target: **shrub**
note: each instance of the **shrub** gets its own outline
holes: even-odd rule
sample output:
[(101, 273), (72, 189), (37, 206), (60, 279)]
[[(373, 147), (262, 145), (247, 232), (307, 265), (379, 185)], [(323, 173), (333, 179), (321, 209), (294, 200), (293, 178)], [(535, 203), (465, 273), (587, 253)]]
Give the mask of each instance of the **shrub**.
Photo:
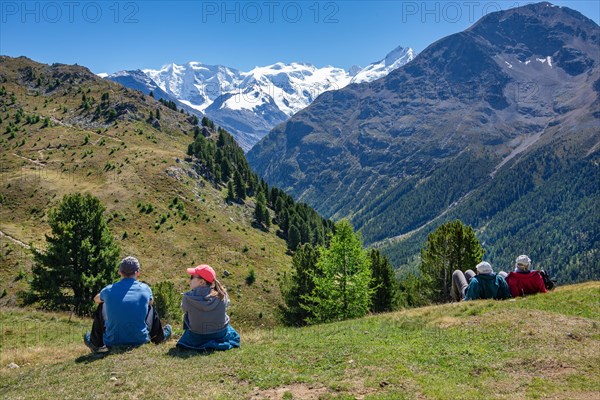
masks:
[(253, 284), (256, 280), (256, 277), (254, 269), (250, 269), (249, 273), (248, 274), (245, 279), (246, 284), (249, 286)]
[(174, 284), (169, 281), (162, 281), (153, 286), (152, 291), (153, 289), (154, 306), (162, 320), (163, 320), (169, 323), (181, 322), (183, 318), (183, 313), (181, 309), (181, 302), (182, 296), (175, 288)]

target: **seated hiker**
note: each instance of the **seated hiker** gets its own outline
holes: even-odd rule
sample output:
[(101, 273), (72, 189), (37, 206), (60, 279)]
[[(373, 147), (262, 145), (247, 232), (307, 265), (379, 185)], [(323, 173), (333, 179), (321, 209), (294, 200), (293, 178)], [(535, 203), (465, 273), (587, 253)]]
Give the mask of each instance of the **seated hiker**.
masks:
[(457, 302), (463, 300), (469, 283), (476, 274), (470, 268), (463, 273), (461, 270), (455, 270), (452, 275), (451, 293), (452, 301)]
[(539, 293), (547, 293), (543, 278), (539, 271), (531, 270), (531, 259), (526, 255), (521, 255), (516, 258), (514, 271), (510, 272), (505, 278), (510, 290), (512, 297), (522, 296)]
[(451, 292), (453, 296), (461, 296), (465, 301), (469, 300), (484, 299), (503, 299), (510, 298), (510, 292), (507, 284), (503, 277), (494, 273), (491, 265), (487, 262), (481, 262), (476, 266), (477, 274), (475, 275), (469, 270), (463, 274), (459, 269), (453, 273), (452, 282), (452, 290)]
[(184, 320), (184, 333), (177, 343), (177, 347), (185, 349), (200, 350), (226, 350), (240, 346), (240, 337), (238, 332), (228, 324), (230, 320), (226, 312), (229, 302), (229, 298), (225, 289), (216, 278), (215, 270), (207, 265), (200, 265), (193, 268), (188, 268), (187, 272), (190, 276), (190, 290), (184, 294), (181, 307), (185, 313)]
[(94, 300), (98, 305), (94, 315), (92, 330), (84, 335), (84, 343), (94, 352), (105, 350), (113, 346), (130, 345), (134, 346), (144, 344), (151, 341), (156, 344), (160, 343), (168, 339), (171, 334), (171, 325), (166, 325), (163, 329), (157, 312), (152, 305), (153, 301), (152, 292), (148, 285), (138, 281), (140, 265), (138, 260), (134, 257), (126, 257), (120, 263), (118, 272), (122, 279), (103, 288), (100, 293), (95, 296)]

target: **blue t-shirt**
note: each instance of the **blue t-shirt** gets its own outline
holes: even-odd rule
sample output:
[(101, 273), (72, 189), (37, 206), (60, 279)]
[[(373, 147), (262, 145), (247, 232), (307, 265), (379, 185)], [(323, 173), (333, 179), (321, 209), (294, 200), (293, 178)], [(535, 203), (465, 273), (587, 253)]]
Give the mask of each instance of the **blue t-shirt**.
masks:
[(100, 293), (100, 298), (104, 303), (107, 318), (105, 322), (104, 344), (107, 346), (124, 345), (137, 345), (144, 344), (150, 341), (149, 333), (149, 329), (146, 323), (146, 318), (148, 310), (149, 302), (152, 298), (152, 292), (149, 286), (140, 282), (133, 278), (123, 278), (123, 279), (102, 289)]

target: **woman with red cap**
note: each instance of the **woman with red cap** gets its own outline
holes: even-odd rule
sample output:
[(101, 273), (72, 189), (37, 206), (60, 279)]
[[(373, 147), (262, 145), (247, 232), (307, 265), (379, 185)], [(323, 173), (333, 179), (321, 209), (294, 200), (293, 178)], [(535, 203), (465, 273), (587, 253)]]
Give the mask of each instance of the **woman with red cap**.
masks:
[(188, 268), (187, 272), (190, 276), (190, 290), (184, 294), (182, 301), (182, 308), (185, 314), (184, 319), (184, 333), (176, 345), (181, 348), (196, 350), (226, 350), (240, 346), (240, 337), (237, 331), (230, 326), (226, 310), (229, 304), (229, 298), (225, 289), (217, 279), (214, 269), (208, 265), (200, 265), (193, 268)]

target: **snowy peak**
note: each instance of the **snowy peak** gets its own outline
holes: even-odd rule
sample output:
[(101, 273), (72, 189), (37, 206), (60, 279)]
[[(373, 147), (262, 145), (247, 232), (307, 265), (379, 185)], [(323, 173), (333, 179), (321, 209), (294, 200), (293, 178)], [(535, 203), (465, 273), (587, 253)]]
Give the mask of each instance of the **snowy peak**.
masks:
[(297, 63), (285, 64), (281, 62), (263, 67), (256, 67), (247, 73), (241, 87), (247, 89), (253, 86), (252, 91), (259, 91), (265, 96), (269, 96), (281, 111), (290, 116), (306, 107), (320, 94), (326, 91), (338, 89), (347, 85), (350, 80), (347, 73), (342, 69), (329, 66), (318, 68), (311, 64)]
[(239, 80), (240, 72), (234, 69), (219, 65), (208, 65), (197, 62), (188, 62), (186, 65), (168, 64), (158, 70), (144, 69), (143, 72), (156, 82), (159, 87), (167, 93), (184, 103), (197, 110), (203, 112), (217, 98), (223, 94), (234, 89), (236, 84)]
[(356, 83), (369, 82), (384, 77), (392, 71), (406, 64), (414, 59), (416, 55), (414, 51), (410, 48), (405, 48), (399, 46), (387, 54), (385, 58), (377, 62), (375, 62), (366, 67), (359, 72), (352, 78), (351, 83)]
[(404, 48), (401, 46), (399, 46), (393, 50), (389, 53), (388, 53), (384, 59), (384, 63), (386, 67), (391, 67), (400, 63), (400, 64), (404, 65), (405, 64), (414, 58), (414, 51), (410, 48)]
[(415, 55), (412, 49), (399, 47), (393, 50), (383, 59), (364, 68), (354, 66), (348, 71), (333, 66), (317, 67), (311, 64), (295, 62), (291, 63), (277, 63), (265, 66), (258, 66), (246, 72), (220, 65), (209, 65), (194, 61), (181, 65), (173, 63), (167, 64), (158, 69), (148, 69), (118, 72), (107, 77), (127, 86), (148, 93), (151, 89), (158, 98), (165, 98), (174, 101), (189, 110), (206, 115), (231, 132), (244, 150), (248, 150), (275, 126), (311, 104), (319, 95), (328, 91), (341, 89), (351, 83), (368, 82), (383, 77), (393, 70), (402, 66), (413, 59)]

